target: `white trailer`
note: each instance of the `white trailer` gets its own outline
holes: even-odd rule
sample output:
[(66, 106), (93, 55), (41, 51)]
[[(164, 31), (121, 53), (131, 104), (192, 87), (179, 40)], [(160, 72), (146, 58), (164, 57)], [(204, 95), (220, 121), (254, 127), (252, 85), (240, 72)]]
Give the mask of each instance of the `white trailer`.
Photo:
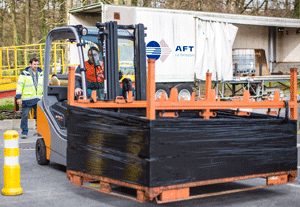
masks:
[[(73, 25), (94, 26), (96, 22), (116, 21), (120, 24), (134, 24), (143, 23), (147, 29), (146, 33), (147, 57), (156, 59), (156, 76), (157, 90), (163, 90), (169, 93), (169, 88), (176, 86), (180, 92), (188, 96), (191, 91), (191, 84), (205, 79), (205, 73), (208, 71), (212, 73), (212, 79), (224, 83), (248, 83), (252, 81), (256, 84), (262, 84), (267, 81), (277, 82), (270, 74), (279, 73), (285, 74), (290, 67), (300, 67), (300, 61), (300, 20), (296, 19), (278, 18), (215, 13), (177, 10), (109, 5), (99, 3), (69, 10), (69, 24)], [(246, 73), (250, 71), (254, 77), (244, 77), (236, 78), (237, 72)], [(236, 57), (233, 64), (232, 55)], [(286, 80), (280, 76), (281, 80)]]

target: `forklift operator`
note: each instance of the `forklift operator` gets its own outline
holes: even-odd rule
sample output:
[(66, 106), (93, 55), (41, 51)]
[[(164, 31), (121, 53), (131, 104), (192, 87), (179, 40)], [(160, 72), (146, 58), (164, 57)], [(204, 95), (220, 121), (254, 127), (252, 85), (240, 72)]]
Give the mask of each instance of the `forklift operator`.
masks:
[[(91, 47), (88, 51), (88, 58), (89, 60), (85, 62), (86, 73), (86, 77), (87, 95), (89, 99), (93, 90), (97, 90), (97, 95), (100, 100), (104, 100), (104, 94), (103, 87), (104, 89), (103, 82), (104, 78), (103, 69), (103, 63), (100, 59), (100, 57), (99, 50), (95, 47)], [(75, 96), (81, 95), (83, 91), (82, 88), (82, 84), (80, 67), (77, 67), (77, 68), (75, 72)]]

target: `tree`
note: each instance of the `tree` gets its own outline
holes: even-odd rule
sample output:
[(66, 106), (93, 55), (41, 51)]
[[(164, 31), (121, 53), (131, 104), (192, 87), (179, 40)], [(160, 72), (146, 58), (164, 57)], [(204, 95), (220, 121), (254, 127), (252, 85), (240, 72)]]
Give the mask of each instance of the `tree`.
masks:
[(26, 1), (25, 2), (24, 12), (25, 16), (25, 42), (26, 46), (28, 44), (30, 44), (30, 0), (28, 0)]
[(294, 5), (294, 18), (298, 18), (299, 19), (300, 18), (300, 14), (299, 9), (300, 11), (300, 4), (299, 6), (300, 0), (295, 0)]
[(64, 0), (60, 0), (59, 9), (60, 7), (59, 12), (59, 24), (58, 26), (60, 27), (65, 26), (67, 22), (66, 19), (67, 21), (66, 10), (66, 5)]
[(5, 3), (4, 1), (0, 1), (0, 38), (1, 36), (0, 41), (0, 46), (3, 46), (4, 38), (5, 38), (4, 27), (5, 29), (4, 21), (6, 14), (6, 8)]
[(45, 0), (42, 0), (38, 1), (38, 9), (39, 9), (37, 14), (39, 17), (38, 19), (40, 20), (40, 24), (39, 25), (42, 31), (42, 36), (45, 37), (46, 37), (46, 36), (48, 32), (46, 23), (47, 19), (46, 16), (46, 12), (45, 5), (46, 7), (46, 2)]
[(13, 30), (13, 45), (19, 45), (19, 39), (17, 30), (16, 15), (16, 4), (15, 0), (8, 0), (8, 6), (9, 4), (11, 18)]

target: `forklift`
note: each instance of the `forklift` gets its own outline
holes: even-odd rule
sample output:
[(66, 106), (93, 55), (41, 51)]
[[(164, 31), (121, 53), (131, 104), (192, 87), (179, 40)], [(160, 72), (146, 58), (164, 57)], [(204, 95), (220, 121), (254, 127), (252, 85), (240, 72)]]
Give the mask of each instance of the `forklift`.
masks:
[(127, 101), (128, 92), (132, 91), (131, 80), (127, 79), (123, 80), (122, 92), (123, 96), (120, 96), (119, 69), (119, 63), (118, 42), (124, 40), (128, 41), (133, 43), (133, 53), (134, 59), (135, 85), (134, 96), (135, 100), (146, 100), (146, 57), (144, 37), (145, 37), (144, 28), (143, 24), (131, 25), (117, 25), (117, 22), (108, 22), (104, 23), (96, 23), (96, 27), (84, 27), (80, 25), (57, 28), (50, 31), (47, 37), (45, 45), (44, 66), (44, 77), (43, 98), (38, 102), (37, 123), (37, 133), (43, 136), (36, 141), (36, 158), (39, 165), (47, 165), (50, 161), (61, 164), (66, 166), (67, 134), (68, 128), (73, 126), (68, 125), (67, 121), (69, 97), (74, 96), (74, 94), (68, 94), (68, 88), (76, 78), (66, 74), (54, 74), (59, 79), (69, 83), (66, 85), (49, 85), (51, 50), (51, 45), (53, 41), (62, 40), (67, 40), (68, 42), (75, 43), (78, 51), (78, 59), (80, 63), (80, 67), (83, 93), (76, 101), (82, 103), (92, 103), (85, 106), (88, 107), (95, 107), (90, 104), (97, 101), (97, 97), (92, 98), (87, 96), (86, 75), (84, 52), (86, 46), (91, 42), (95, 43), (99, 49), (100, 59), (94, 61), (95, 63), (101, 61), (104, 67), (104, 100), (101, 102)]

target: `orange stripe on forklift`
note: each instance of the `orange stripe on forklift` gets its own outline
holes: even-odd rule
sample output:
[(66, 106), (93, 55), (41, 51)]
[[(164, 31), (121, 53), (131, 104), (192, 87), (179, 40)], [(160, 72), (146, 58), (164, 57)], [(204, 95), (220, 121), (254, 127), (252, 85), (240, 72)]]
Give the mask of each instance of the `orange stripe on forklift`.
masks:
[(48, 122), (48, 121), (42, 110), (38, 105), (37, 107), (37, 133), (40, 134), (43, 138), (45, 143), (46, 149), (46, 157), (49, 161), (50, 158), (51, 150), (51, 137), (50, 128)]

